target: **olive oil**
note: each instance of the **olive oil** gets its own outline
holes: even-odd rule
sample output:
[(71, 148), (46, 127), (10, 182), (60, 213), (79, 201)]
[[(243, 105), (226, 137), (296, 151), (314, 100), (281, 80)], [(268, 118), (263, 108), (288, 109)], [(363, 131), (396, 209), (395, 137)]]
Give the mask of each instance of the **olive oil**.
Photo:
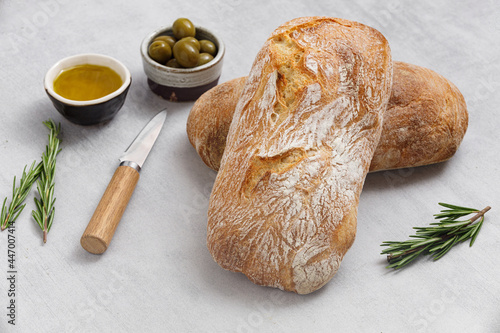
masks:
[(84, 64), (71, 67), (63, 70), (56, 78), (53, 86), (56, 93), (67, 99), (78, 101), (85, 101), (97, 99), (105, 96), (119, 89), (123, 83), (120, 77), (115, 71), (108, 67), (104, 66), (88, 64)]

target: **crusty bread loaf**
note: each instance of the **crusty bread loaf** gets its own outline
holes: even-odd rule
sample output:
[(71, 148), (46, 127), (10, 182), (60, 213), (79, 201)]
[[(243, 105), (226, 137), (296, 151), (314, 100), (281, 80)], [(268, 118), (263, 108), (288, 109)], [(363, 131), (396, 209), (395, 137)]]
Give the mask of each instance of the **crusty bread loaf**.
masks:
[(328, 282), (335, 274), (343, 257), (355, 239), (357, 210), (361, 190), (382, 129), (382, 118), (390, 96), (392, 76), (392, 63), (389, 46), (385, 38), (373, 28), (351, 21), (322, 17), (311, 17), (292, 20), (275, 30), (258, 53), (237, 105), (227, 138), (226, 146), (210, 198), (208, 217), (207, 245), (215, 261), (225, 269), (243, 273), (256, 284), (274, 287), (303, 294), (313, 292)]
[(468, 114), (465, 100), (458, 88), (444, 77), (429, 69), (422, 67), (401, 62), (394, 62), (393, 85), (389, 102), (384, 118), (383, 131), (370, 167), (370, 171), (420, 166), (445, 161), (454, 155), (463, 139), (468, 125)]
[(193, 106), (189, 114), (187, 122), (187, 134), (191, 143), (207, 166), (215, 170), (219, 170), (221, 160), (226, 144), (226, 139), (238, 100), (243, 90), (246, 79), (246, 77), (234, 79), (218, 85), (212, 88), (199, 97)]
[[(382, 134), (370, 166), (372, 172), (382, 170), (413, 167), (445, 161), (454, 155), (464, 137), (468, 122), (468, 114), (464, 98), (458, 89), (448, 80), (432, 70), (402, 62), (395, 61), (393, 65), (393, 83), (390, 100), (384, 118)], [(227, 133), (240, 95), (247, 77), (242, 77), (228, 81), (209, 90), (197, 100), (190, 112), (187, 124), (187, 133), (191, 143), (207, 166), (217, 171), (224, 151)]]

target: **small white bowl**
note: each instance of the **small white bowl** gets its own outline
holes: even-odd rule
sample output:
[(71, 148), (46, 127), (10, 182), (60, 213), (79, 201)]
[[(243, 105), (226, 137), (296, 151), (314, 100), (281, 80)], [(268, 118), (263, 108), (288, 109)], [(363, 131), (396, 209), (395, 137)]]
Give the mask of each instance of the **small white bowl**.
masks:
[(213, 60), (204, 65), (192, 68), (175, 68), (165, 66), (157, 62), (150, 57), (148, 51), (150, 45), (155, 38), (162, 35), (168, 35), (173, 36), (172, 27), (161, 27), (148, 35), (143, 41), (140, 48), (144, 71), (148, 79), (148, 84), (151, 90), (158, 95), (170, 101), (191, 101), (195, 100), (205, 92), (217, 84), (222, 71), (223, 59), (225, 52), (225, 47), (223, 42), (218, 36), (207, 29), (202, 27), (196, 26), (196, 39), (207, 39), (213, 42), (217, 48), (217, 53)]
[[(114, 58), (104, 55), (87, 53), (71, 56), (60, 60), (49, 69), (44, 78), (44, 87), (49, 97), (57, 110), (67, 119), (74, 123), (82, 125), (93, 125), (109, 121), (116, 115), (123, 105), (125, 101), (127, 93), (131, 84), (131, 74), (124, 64)], [(65, 98), (54, 91), (54, 81), (62, 70), (83, 64), (89, 64), (109, 67), (117, 73), (123, 82), (119, 89), (101, 98), (87, 101), (78, 101)]]

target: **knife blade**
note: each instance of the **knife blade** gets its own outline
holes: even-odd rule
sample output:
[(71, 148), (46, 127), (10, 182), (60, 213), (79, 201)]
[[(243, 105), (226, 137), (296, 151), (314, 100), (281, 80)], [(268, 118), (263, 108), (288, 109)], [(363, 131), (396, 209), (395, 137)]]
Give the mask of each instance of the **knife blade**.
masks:
[(120, 163), (116, 170), (80, 240), (81, 246), (90, 253), (97, 254), (103, 254), (107, 249), (136, 186), (139, 179), (139, 173), (156, 140), (159, 135), (165, 121), (167, 114), (165, 109), (153, 117), (132, 142), (119, 159)]

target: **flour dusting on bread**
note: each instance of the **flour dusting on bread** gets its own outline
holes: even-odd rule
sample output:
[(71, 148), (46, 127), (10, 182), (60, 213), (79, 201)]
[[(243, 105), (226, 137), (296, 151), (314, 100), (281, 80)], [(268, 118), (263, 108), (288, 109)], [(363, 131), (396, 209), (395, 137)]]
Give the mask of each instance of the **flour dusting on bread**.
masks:
[(225, 149), (210, 200), (207, 240), (208, 247), (213, 257), (223, 268), (243, 273), (255, 283), (301, 293), (309, 293), (320, 288), (332, 278), (355, 237), (357, 208), (360, 192), (382, 129), (382, 118), (390, 93), (392, 74), (392, 64), (388, 42), (376, 30), (355, 22), (321, 17), (296, 19), (277, 29), (267, 41), (257, 56), (238, 103), (229, 131)]

